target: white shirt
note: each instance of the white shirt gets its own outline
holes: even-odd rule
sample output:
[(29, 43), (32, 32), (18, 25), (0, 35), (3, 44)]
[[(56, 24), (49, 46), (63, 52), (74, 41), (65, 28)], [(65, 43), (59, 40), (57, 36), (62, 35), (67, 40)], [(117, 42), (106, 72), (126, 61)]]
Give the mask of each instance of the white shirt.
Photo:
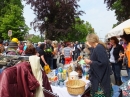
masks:
[(115, 59), (113, 54), (114, 48), (112, 48), (110, 52), (110, 59), (109, 59), (111, 63), (115, 63)]

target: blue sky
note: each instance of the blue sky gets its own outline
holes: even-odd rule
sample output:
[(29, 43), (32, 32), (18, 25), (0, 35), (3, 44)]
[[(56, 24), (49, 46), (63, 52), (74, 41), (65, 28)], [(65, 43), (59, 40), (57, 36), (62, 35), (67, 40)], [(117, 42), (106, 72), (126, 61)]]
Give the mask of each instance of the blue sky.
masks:
[[(95, 30), (95, 31), (98, 35), (100, 38), (104, 38), (107, 32), (108, 32), (112, 29), (113, 23), (114, 25), (117, 21), (115, 15), (113, 11), (108, 11), (106, 7), (106, 4), (104, 4), (104, 0), (80, 0), (80, 2), (78, 3), (80, 6), (79, 10), (83, 10), (86, 14), (84, 14), (81, 16), (80, 16), (82, 20), (87, 21), (90, 23)], [(33, 21), (34, 17), (35, 19), (35, 16), (29, 5), (26, 5), (24, 9), (24, 14), (23, 14), (25, 18), (26, 23), (30, 28), (30, 22)], [(32, 34), (34, 34), (38, 35), (40, 33), (38, 32), (34, 32), (33, 28), (32, 28), (29, 33)], [(22, 3), (25, 5), (25, 2)]]

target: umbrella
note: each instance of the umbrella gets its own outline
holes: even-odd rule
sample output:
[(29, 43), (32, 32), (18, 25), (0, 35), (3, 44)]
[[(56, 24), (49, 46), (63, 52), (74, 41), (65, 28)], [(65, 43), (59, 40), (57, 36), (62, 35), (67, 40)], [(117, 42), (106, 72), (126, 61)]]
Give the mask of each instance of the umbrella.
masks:
[(126, 34), (130, 34), (130, 19), (129, 19), (125, 21), (114, 28), (107, 33), (106, 37), (107, 39), (112, 37), (115, 36), (120, 36), (124, 34), (125, 31)]

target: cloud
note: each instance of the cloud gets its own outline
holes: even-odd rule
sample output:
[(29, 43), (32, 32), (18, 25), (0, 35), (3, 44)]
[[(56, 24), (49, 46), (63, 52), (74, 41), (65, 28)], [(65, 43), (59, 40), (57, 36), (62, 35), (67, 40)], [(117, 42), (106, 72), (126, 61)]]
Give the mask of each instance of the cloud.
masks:
[[(80, 9), (85, 10), (85, 13), (87, 13), (82, 15), (84, 16), (81, 16), (81, 19), (89, 22), (95, 30), (95, 31), (100, 38), (105, 38), (105, 36), (107, 33), (108, 32), (112, 29), (113, 24), (117, 23), (116, 16), (115, 18), (115, 13), (112, 11), (108, 11), (106, 7), (106, 6), (103, 1), (99, 0), (98, 1), (96, 0), (85, 0), (87, 1), (83, 0), (84, 1), (80, 0), (82, 1), (80, 2), (79, 3), (81, 7)], [(82, 3), (85, 2), (85, 4)]]
[[(108, 31), (109, 32), (112, 28), (113, 24), (115, 24), (117, 22), (116, 19), (115, 15), (113, 11), (107, 11), (106, 4), (105, 5), (103, 0), (80, 0), (78, 4), (80, 5), (80, 6), (79, 10), (83, 10), (86, 14), (84, 14), (81, 16), (80, 16), (82, 20), (87, 21), (90, 23), (95, 30), (95, 31), (99, 36), (100, 38), (104, 38)], [(33, 15), (33, 10), (31, 10), (29, 5), (26, 5), (24, 9), (24, 14), (25, 20), (27, 25), (30, 26), (30, 22), (32, 22), (35, 17), (34, 13)], [(33, 29), (28, 33), (40, 34), (39, 33), (35, 33)], [(25, 2), (22, 3), (25, 4)]]
[(24, 11), (23, 16), (25, 17), (25, 21), (26, 23), (29, 27), (30, 28), (32, 29), (28, 32), (31, 34), (39, 35), (40, 33), (39, 32), (35, 32), (33, 28), (34, 27), (31, 27), (30, 23), (34, 20), (35, 16), (33, 10), (32, 10), (30, 5), (26, 5), (24, 1), (21, 3), (25, 6), (24, 7), (23, 13)]

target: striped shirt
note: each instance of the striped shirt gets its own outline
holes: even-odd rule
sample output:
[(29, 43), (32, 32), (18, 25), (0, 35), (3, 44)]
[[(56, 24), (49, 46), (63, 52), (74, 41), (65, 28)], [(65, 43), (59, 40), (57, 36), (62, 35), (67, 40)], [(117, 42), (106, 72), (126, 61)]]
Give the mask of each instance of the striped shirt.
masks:
[(64, 57), (70, 57), (71, 56), (72, 48), (68, 47), (66, 47), (63, 49), (64, 55)]

